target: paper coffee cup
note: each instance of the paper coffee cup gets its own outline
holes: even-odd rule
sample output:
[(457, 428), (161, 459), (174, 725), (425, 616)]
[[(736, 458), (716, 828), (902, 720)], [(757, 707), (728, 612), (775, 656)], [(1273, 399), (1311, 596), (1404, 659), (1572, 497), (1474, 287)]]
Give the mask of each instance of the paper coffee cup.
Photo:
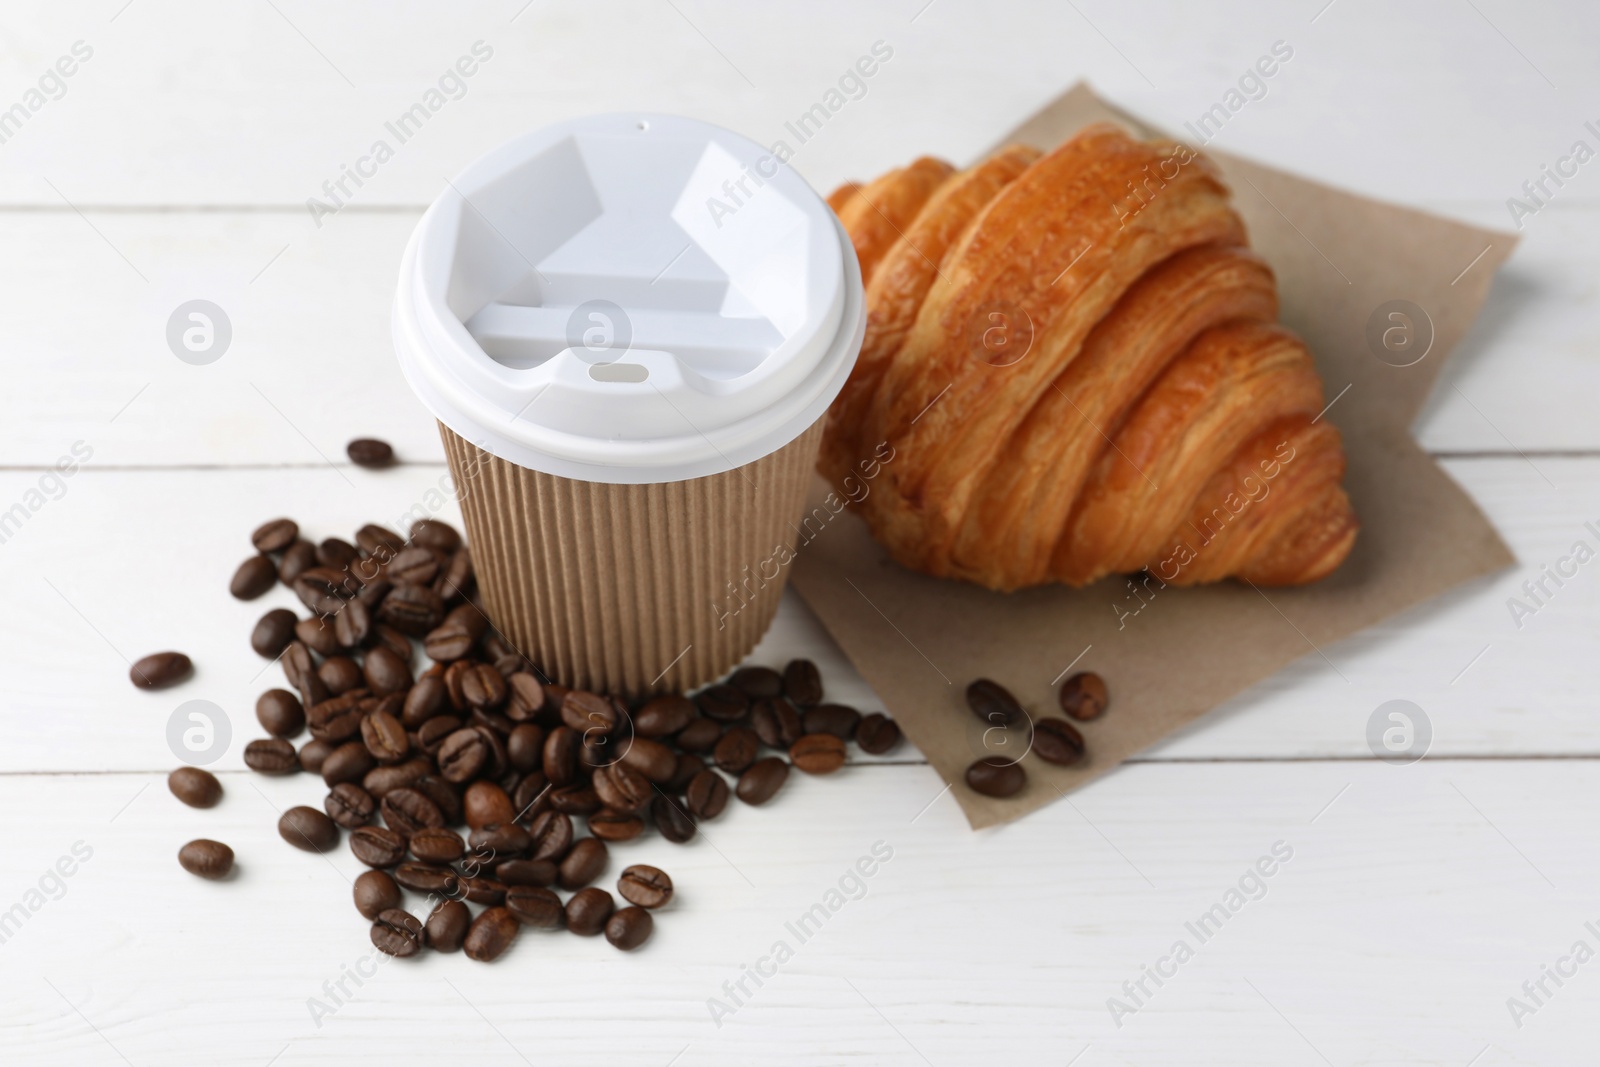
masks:
[(849, 239), (825, 203), (788, 167), (754, 142), (706, 123), (663, 115), (617, 114), (565, 122), (513, 140), (467, 168), (425, 213), (404, 253), (392, 328), (403, 373), (439, 424), (464, 515), (485, 609), (502, 634), (560, 684), (628, 695), (689, 688), (722, 675), (748, 653), (768, 626), (786, 580), (826, 410), (853, 368), (866, 323), (859, 269)]

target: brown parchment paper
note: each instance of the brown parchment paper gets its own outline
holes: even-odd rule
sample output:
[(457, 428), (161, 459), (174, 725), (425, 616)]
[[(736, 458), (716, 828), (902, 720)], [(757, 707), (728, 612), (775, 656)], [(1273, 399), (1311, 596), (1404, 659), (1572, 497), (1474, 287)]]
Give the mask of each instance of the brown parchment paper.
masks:
[[(974, 829), (1008, 822), (1081, 786), (1292, 661), (1467, 581), (1509, 566), (1515, 558), (1475, 504), (1412, 439), (1408, 429), (1449, 353), (1465, 334), (1516, 237), (1374, 201), (1206, 148), (1223, 169), (1254, 246), (1278, 274), (1283, 322), (1309, 342), (1332, 404), (1326, 415), (1342, 432), (1349, 462), (1345, 484), (1362, 525), (1355, 550), (1333, 576), (1309, 588), (1260, 590), (1236, 582), (1157, 592), (1135, 617), (1126, 578), (1111, 578), (1081, 590), (1050, 587), (1005, 594), (912, 573), (891, 562), (853, 511), (842, 513), (797, 553), (792, 581), (912, 741), (948, 782)], [(966, 766), (982, 755), (982, 724), (964, 705), (964, 688), (974, 677), (991, 677), (1011, 689), (1034, 716), (1059, 714), (1055, 683), (1079, 654), (1075, 670), (1093, 669), (1106, 677), (1113, 701), (1102, 719), (1081, 726), (1091, 754), (1082, 766), (1067, 769), (1025, 756), (1029, 785), (1015, 797), (997, 801), (971, 792), (962, 780)], [(1160, 133), (1109, 106), (1080, 84), (1000, 140), (1051, 148), (1091, 121), (1115, 120), (1147, 137)], [(1368, 320), (1382, 304), (1410, 300), (1431, 318), (1434, 341), (1421, 361), (1403, 368), (1378, 360), (1366, 340)], [(829, 487), (817, 478), (811, 502), (819, 503)]]

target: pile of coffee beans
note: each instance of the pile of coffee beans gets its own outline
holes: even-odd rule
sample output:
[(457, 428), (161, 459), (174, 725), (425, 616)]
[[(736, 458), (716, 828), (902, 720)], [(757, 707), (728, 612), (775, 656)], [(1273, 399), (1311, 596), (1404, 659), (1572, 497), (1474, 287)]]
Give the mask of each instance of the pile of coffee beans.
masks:
[[(733, 795), (745, 804), (764, 805), (783, 787), (792, 767), (819, 776), (842, 767), (852, 740), (869, 754), (888, 753), (901, 739), (893, 720), (826, 701), (818, 668), (798, 659), (780, 671), (751, 665), (696, 693), (663, 695), (639, 703), (557, 684), (503, 639), (475, 601), (471, 556), (459, 533), (443, 521), (420, 519), (404, 537), (379, 525), (362, 526), (353, 539), (306, 540), (293, 519), (274, 519), (253, 532), (254, 553), (239, 567), (229, 588), (236, 597), (252, 600), (280, 581), (294, 591), (307, 614), (279, 608), (264, 613), (249, 636), (254, 651), (281, 664), (287, 686), (262, 693), (255, 711), (266, 736), (247, 743), (243, 760), (259, 774), (318, 774), (327, 791), (320, 808), (300, 805), (283, 812), (277, 829), (288, 845), (316, 853), (346, 846), (369, 869), (354, 882), (354, 901), (377, 949), (409, 957), (427, 948), (489, 961), (503, 954), (524, 927), (568, 930), (632, 950), (650, 937), (654, 910), (673, 898), (672, 879), (654, 866), (629, 865), (616, 885), (625, 907), (597, 885), (613, 847), (654, 831), (675, 844), (694, 839), (699, 821), (718, 817)], [(218, 879), (232, 869), (233, 851), (219, 842), (199, 840), (183, 847), (179, 862), (192, 873)], [(215, 803), (222, 787), (205, 771), (180, 767), (168, 783), (176, 796), (197, 808)], [(153, 657), (134, 666), (134, 684), (168, 684), (190, 668)], [(425, 896), (424, 918), (404, 908), (403, 890)], [(418, 642), (427, 666), (416, 672)]]
[[(1022, 750), (1056, 765), (1073, 765), (1084, 759), (1086, 752), (1084, 737), (1067, 719), (1052, 717), (1031, 718), (1010, 690), (989, 679), (978, 679), (970, 684), (965, 693), (969, 710), (992, 729), (1022, 735)], [(974, 761), (965, 772), (965, 782), (975, 793), (1002, 799), (1016, 795), (1027, 785), (1027, 772), (1018, 759), (993, 755)], [(1077, 721), (1090, 721), (1104, 712), (1109, 699), (1107, 687), (1099, 675), (1084, 671), (1065, 680), (1058, 694), (1062, 711)]]

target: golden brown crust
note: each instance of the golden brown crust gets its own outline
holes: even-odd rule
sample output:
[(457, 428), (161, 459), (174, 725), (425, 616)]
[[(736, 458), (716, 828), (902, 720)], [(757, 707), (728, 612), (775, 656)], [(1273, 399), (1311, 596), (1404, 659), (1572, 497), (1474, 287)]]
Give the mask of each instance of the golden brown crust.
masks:
[(922, 157), (903, 169), (891, 172), (861, 187), (845, 201), (837, 213), (855, 248), (863, 283), (868, 285), (879, 261), (902, 235), (932, 194), (955, 170), (949, 163), (930, 157)]

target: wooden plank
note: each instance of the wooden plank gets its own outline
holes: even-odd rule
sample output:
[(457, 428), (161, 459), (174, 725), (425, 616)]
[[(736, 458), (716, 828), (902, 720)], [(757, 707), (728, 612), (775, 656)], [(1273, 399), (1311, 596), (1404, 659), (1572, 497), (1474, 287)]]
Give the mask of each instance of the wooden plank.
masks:
[[(321, 467), (238, 470), (95, 470), (91, 464), (66, 481), (60, 499), (28, 496), (48, 477), (31, 471), (0, 471), (0, 513), (32, 501), (42, 505), (0, 545), (0, 593), (27, 621), (9, 628), (6, 688), (17, 707), (50, 723), (50, 729), (18, 731), (0, 750), (0, 771), (156, 770), (172, 765), (164, 725), (178, 704), (194, 697), (214, 701), (228, 712), (237, 738), (222, 766), (238, 766), (243, 740), (257, 735), (252, 711), (257, 693), (281, 680), (246, 644), (252, 622), (270, 606), (293, 606), (293, 596), (282, 587), (254, 602), (233, 601), (224, 590), (235, 565), (250, 552), (248, 534), (258, 522), (284, 513), (303, 521), (308, 537), (349, 536), (366, 520), (401, 526), (434, 503), (454, 519), (448, 474), (443, 467), (405, 467), (379, 472)], [(1539, 459), (1537, 471), (1521, 459), (1449, 460), (1449, 468), (1483, 503), (1524, 563), (1518, 569), (1410, 614), (1308, 657), (1151, 754), (1159, 759), (1367, 757), (1366, 722), (1378, 705), (1395, 697), (1417, 701), (1434, 721), (1434, 752), (1458, 755), (1600, 754), (1600, 728), (1592, 712), (1587, 650), (1600, 608), (1600, 584), (1587, 565), (1550, 596), (1517, 628), (1506, 601), (1582, 539), (1600, 545), (1584, 522), (1600, 519), (1600, 459)], [(831, 695), (870, 710), (876, 702), (816, 622), (791, 594), (755, 659), (779, 665), (792, 655), (809, 655), (821, 664)], [(165, 647), (187, 650), (199, 665), (196, 678), (177, 689), (136, 692), (127, 681), (127, 660)], [(1109, 612), (1118, 590), (1096, 587), (1083, 595), (1106, 597)], [(1109, 714), (1138, 714), (1138, 708), (1115, 706)]]

